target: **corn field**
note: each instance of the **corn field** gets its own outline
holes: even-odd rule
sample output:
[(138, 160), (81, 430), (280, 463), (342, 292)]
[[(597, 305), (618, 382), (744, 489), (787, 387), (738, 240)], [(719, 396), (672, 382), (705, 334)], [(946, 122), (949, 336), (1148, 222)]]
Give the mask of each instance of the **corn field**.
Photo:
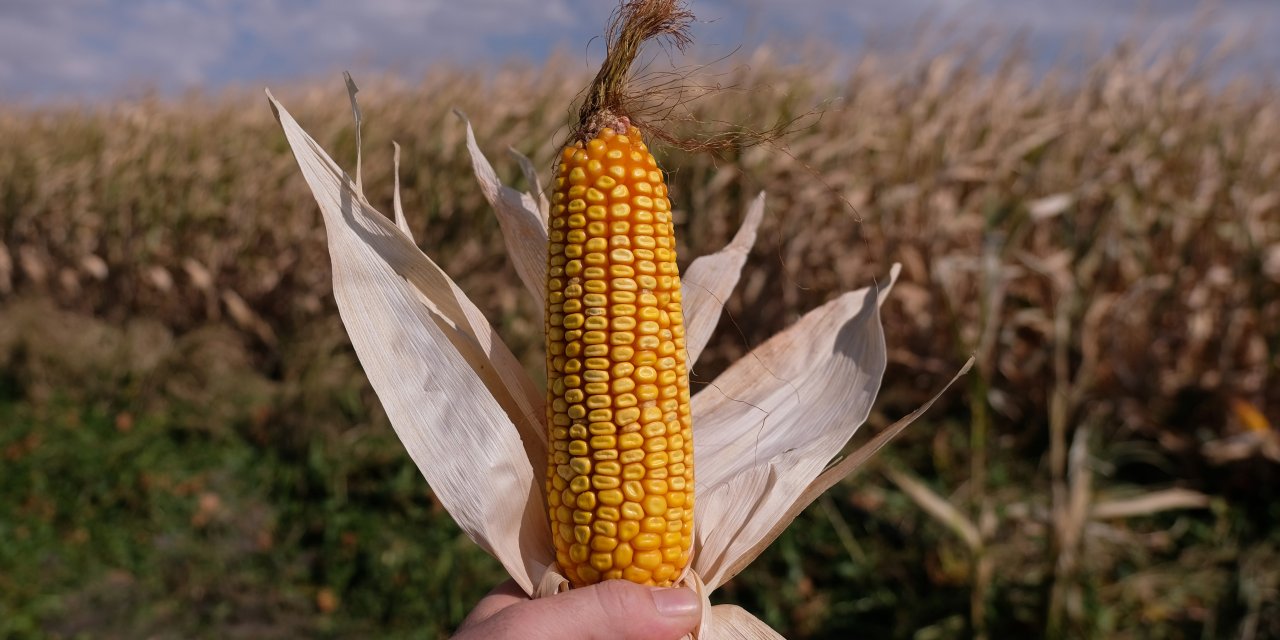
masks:
[[(756, 193), (767, 192), (765, 221), (736, 295), (692, 378), (696, 389), (751, 348), (837, 293), (885, 279), (895, 262), (903, 273), (884, 311), (890, 366), (876, 410), (856, 440), (864, 440), (923, 401), (973, 354), (975, 370), (863, 473), (828, 492), (756, 565), (721, 591), (790, 637), (959, 637), (1280, 638), (1280, 507), (1274, 502), (1280, 447), (1280, 89), (1260, 82), (1225, 81), (1190, 50), (1145, 57), (1123, 45), (1082, 69), (1037, 72), (1017, 54), (994, 61), (963, 48), (917, 59), (865, 56), (853, 68), (819, 72), (760, 53), (708, 83), (730, 87), (689, 102), (689, 120), (765, 129), (794, 123), (777, 142), (701, 153), (664, 149), (682, 264), (726, 244)], [(0, 109), (0, 505), (0, 637), (151, 637), (446, 636), (502, 572), (451, 524), (399, 446), (348, 345), (332, 300), (324, 232), (313, 200), (261, 93), (235, 91), (75, 107)], [(545, 182), (583, 76), (554, 61), (545, 66), (437, 70), (413, 81), (368, 77), (361, 82), (365, 192), (380, 211), (392, 211), (392, 140), (400, 143), (404, 208), (419, 244), (476, 300), (532, 375), (543, 377), (542, 320), (525, 297), (466, 155), (461, 110), (506, 183), (529, 188), (508, 147), (532, 157)], [(272, 89), (335, 159), (354, 171), (356, 138), (341, 78)]]

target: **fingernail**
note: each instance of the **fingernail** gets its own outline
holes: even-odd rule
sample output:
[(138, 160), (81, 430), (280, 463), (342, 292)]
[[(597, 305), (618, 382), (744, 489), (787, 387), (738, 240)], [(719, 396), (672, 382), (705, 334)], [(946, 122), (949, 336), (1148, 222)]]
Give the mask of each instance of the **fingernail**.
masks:
[(659, 613), (667, 617), (683, 617), (695, 615), (699, 612), (701, 605), (700, 599), (696, 593), (689, 589), (683, 588), (668, 588), (664, 589), (655, 589), (651, 593), (655, 606)]

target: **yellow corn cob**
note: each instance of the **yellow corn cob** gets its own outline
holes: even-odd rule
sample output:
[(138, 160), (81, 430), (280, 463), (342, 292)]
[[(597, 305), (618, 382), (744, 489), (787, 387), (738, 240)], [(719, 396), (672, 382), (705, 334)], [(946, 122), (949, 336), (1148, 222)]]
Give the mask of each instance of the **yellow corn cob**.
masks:
[(670, 586), (688, 565), (693, 533), (693, 452), (681, 293), (670, 208), (663, 176), (635, 127), (628, 127), (624, 135), (605, 127), (593, 139), (564, 148), (558, 168), (549, 227), (547, 346), (549, 454), (546, 490), (558, 565), (575, 587), (620, 577), (643, 584)]

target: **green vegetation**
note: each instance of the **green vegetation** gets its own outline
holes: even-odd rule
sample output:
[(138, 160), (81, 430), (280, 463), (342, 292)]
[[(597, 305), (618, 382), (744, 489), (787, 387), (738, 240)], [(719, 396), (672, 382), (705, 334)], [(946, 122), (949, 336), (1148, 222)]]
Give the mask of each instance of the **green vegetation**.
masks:
[[(29, 384), (9, 387), (0, 403), (4, 473), (0, 478), (0, 509), (0, 594), (0, 637), (178, 637), (419, 636), (446, 633), (502, 575), (501, 568), (461, 535), (435, 501), (366, 393), (358, 367), (344, 352), (322, 360), (326, 369), (300, 383), (267, 379), (255, 372), (236, 333), (218, 328), (199, 329), (176, 339), (156, 325), (128, 322), (123, 330), (39, 306), (7, 306), (6, 325), (22, 332), (18, 369)], [(41, 350), (66, 348), (65, 332), (94, 336), (97, 353)], [(62, 379), (46, 372), (67, 362), (76, 374)], [(102, 392), (82, 392), (79, 380), (98, 380)]]
[[(1038, 77), (1013, 58), (994, 65), (962, 51), (921, 61), (867, 58), (849, 77), (829, 80), (762, 59), (726, 80), (743, 89), (693, 102), (694, 117), (767, 129), (837, 95), (820, 121), (786, 139), (786, 152), (765, 145), (711, 156), (669, 152), (683, 263), (726, 243), (755, 192), (769, 191), (766, 222), (726, 321), (694, 373), (701, 383), (810, 307), (905, 265), (885, 316), (892, 361), (878, 407), (858, 441), (915, 407), (973, 352), (976, 370), (872, 466), (817, 502), (756, 564), (717, 594), (750, 608), (788, 637), (946, 638), (961, 637), (1255, 638), (1280, 636), (1280, 508), (1272, 499), (1280, 453), (1280, 384), (1280, 92), (1262, 85), (1222, 84), (1180, 56), (1145, 62), (1121, 49), (1085, 72)], [(123, 102), (94, 109), (0, 110), (0, 359), (0, 637), (426, 637), (446, 635), (504, 573), (457, 530), (402, 451), (354, 359), (333, 307), (323, 230), (310, 195), (260, 94)], [(366, 192), (377, 207), (391, 211), (391, 138), (401, 143), (405, 210), (422, 245), (480, 305), (533, 375), (541, 376), (541, 334), (470, 170), (453, 106), (467, 113), (484, 148), (510, 183), (522, 184), (516, 164), (500, 152), (511, 145), (548, 167), (580, 78), (550, 67), (438, 72), (411, 86), (374, 78), (362, 83)], [(275, 91), (338, 161), (354, 164), (354, 138), (342, 82)]]

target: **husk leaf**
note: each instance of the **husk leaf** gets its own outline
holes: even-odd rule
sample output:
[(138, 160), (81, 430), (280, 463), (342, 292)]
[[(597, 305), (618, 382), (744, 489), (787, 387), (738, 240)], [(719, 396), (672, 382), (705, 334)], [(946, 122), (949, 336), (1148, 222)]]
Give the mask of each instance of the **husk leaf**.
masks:
[(710, 632), (705, 640), (785, 640), (785, 638), (747, 611), (735, 605), (724, 604), (711, 607), (711, 617)]
[(535, 474), (529, 460), (545, 455), (545, 439), (540, 439), (543, 400), (485, 318), (449, 277), (411, 242), (404, 232), (360, 197), (357, 184), (340, 169), (268, 91), (268, 98), (323, 215), (333, 267), (334, 295), (354, 348), (400, 439), (441, 502), (465, 533), (499, 560), (526, 592), (532, 593), (535, 580), (551, 562), (550, 533), (543, 506), (540, 474)]
[(699, 515), (694, 567), (712, 590), (724, 583), (731, 566), (750, 553), (812, 481), (840, 451), (868, 415), (879, 388), (887, 360), (876, 289), (865, 288), (841, 296), (812, 311), (738, 361), (693, 399), (694, 439)]
[(975, 359), (971, 358), (931, 399), (911, 413), (880, 432), (871, 440), (846, 457), (832, 464), (813, 480), (785, 511), (777, 517), (770, 530), (752, 547), (731, 562), (725, 572), (723, 580), (730, 579), (744, 569), (777, 538), (802, 511), (827, 490), (862, 466), (919, 418), (963, 375), (972, 367)]
[(523, 193), (502, 184), (492, 166), (479, 148), (470, 123), (461, 112), (454, 111), (465, 124), (467, 144), (476, 176), (485, 197), (495, 210), (509, 255), (520, 279), (532, 296), (537, 318), (543, 315), (545, 306), (548, 240), (547, 216), (541, 209), (537, 200), (527, 193)]
[(738, 283), (743, 266), (756, 239), (757, 231), (763, 216), (765, 195), (762, 191), (750, 205), (739, 230), (729, 244), (719, 252), (698, 258), (692, 262), (681, 277), (687, 358), (690, 368), (694, 365), (713, 333), (719, 321), (724, 304)]

